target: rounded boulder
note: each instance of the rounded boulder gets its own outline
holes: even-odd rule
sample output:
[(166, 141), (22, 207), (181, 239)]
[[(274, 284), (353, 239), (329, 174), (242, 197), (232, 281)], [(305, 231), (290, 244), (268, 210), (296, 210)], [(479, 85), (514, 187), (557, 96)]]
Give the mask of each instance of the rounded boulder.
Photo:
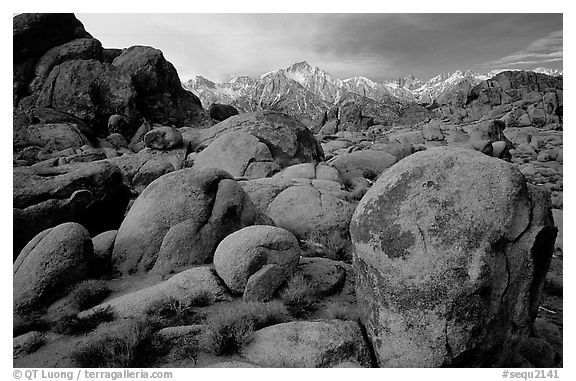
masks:
[(88, 274), (89, 268), (93, 255), (93, 248), (92, 241), (88, 232), (83, 226), (77, 223), (69, 222), (41, 232), (37, 235), (24, 247), (13, 266), (13, 301), (15, 313), (25, 313), (46, 305), (52, 301), (67, 287), (85, 278)]
[(436, 148), (409, 156), (384, 172), (358, 205), (349, 228), (353, 244), (356, 279), (356, 293), (361, 314), (381, 367), (497, 366), (517, 350), (519, 344), (528, 334), (537, 312), (544, 277), (549, 266), (556, 233), (551, 217), (549, 197), (528, 187), (522, 174), (510, 164), (471, 150)]
[(300, 250), (298, 242), (295, 236), (287, 230), (273, 226), (255, 225), (243, 229), (229, 235), (219, 244), (214, 255), (214, 263), (216, 271), (233, 293), (242, 294), (250, 277), (266, 265), (277, 265), (282, 271), (277, 274), (286, 279), (296, 270), (300, 255)]
[(122, 272), (147, 271), (152, 269), (164, 273), (170, 272), (179, 267), (210, 262), (218, 243), (230, 233), (254, 223), (256, 212), (252, 203), (240, 185), (226, 172), (214, 169), (199, 171), (191, 169), (182, 169), (162, 176), (150, 183), (138, 197), (118, 230), (112, 257), (114, 267)]

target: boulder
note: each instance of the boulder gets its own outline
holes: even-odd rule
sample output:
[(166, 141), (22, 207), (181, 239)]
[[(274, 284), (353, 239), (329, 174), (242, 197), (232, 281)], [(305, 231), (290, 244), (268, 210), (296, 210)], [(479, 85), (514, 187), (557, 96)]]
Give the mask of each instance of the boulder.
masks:
[(129, 272), (154, 270), (163, 273), (172, 271), (181, 266), (211, 262), (217, 244), (229, 234), (253, 223), (256, 217), (256, 212), (252, 203), (247, 195), (228, 173), (214, 169), (199, 171), (192, 169), (183, 169), (162, 176), (149, 184), (136, 200), (119, 228), (113, 252), (113, 263), (116, 269), (124, 273)]
[(43, 333), (38, 331), (31, 331), (24, 334), (18, 336), (13, 338), (13, 356), (14, 358), (26, 355), (35, 351), (44, 344), (45, 337)]
[(324, 156), (322, 149), (308, 128), (296, 119), (287, 115), (273, 111), (257, 111), (234, 116), (209, 128), (202, 130), (192, 143), (192, 148), (198, 151), (205, 148), (222, 135), (233, 132), (242, 132), (250, 134), (266, 145), (273, 158), (274, 162), (281, 168), (304, 162), (321, 162)]
[(130, 187), (133, 193), (139, 194), (153, 181), (165, 174), (184, 168), (184, 163), (187, 149), (184, 147), (179, 148), (166, 151), (145, 148), (141, 150), (136, 154), (127, 154), (106, 160), (119, 168), (125, 180)]
[(195, 169), (218, 168), (223, 170), (235, 177), (241, 177), (249, 179), (256, 178), (267, 177), (279, 171), (281, 166), (275, 162), (269, 147), (255, 136), (249, 133), (241, 131), (237, 131), (224, 134), (218, 137), (203, 150), (194, 157), (194, 162), (193, 166)]
[(285, 271), (281, 266), (274, 264), (267, 264), (250, 276), (247, 282), (244, 290), (243, 299), (244, 301), (267, 302), (272, 298), (278, 289), (286, 280)]
[(106, 128), (110, 115), (118, 114), (125, 115), (132, 124), (137, 122), (140, 116), (136, 106), (137, 94), (130, 77), (110, 64), (105, 64), (95, 60), (74, 60), (64, 62), (53, 69), (41, 89), (36, 103), (36, 107), (47, 107), (73, 116), (80, 119), (88, 124), (96, 134), (106, 134)]
[(31, 84), (31, 92), (35, 92), (41, 88), (44, 82), (54, 67), (66, 61), (81, 59), (85, 60), (92, 59), (98, 60), (101, 56), (102, 46), (99, 40), (91, 38), (83, 38), (73, 40), (62, 45), (57, 46), (47, 51), (38, 61), (35, 66), (35, 78)]
[(51, 13), (23, 13), (13, 17), (13, 61), (14, 97), (15, 105), (21, 99), (29, 94), (29, 83), (35, 76), (34, 70), (38, 59), (51, 48), (64, 44), (75, 39), (92, 37), (85, 30), (82, 24), (73, 14)]
[(528, 187), (522, 174), (512, 165), (470, 150), (442, 148), (436, 148), (412, 155), (385, 171), (360, 202), (353, 216), (350, 228), (354, 250), (354, 264), (356, 275), (356, 294), (361, 315), (381, 367), (497, 366), (516, 351), (520, 342), (528, 335), (537, 312), (545, 276), (549, 266), (556, 232), (551, 216), (549, 195)]
[(163, 125), (190, 126), (199, 126), (209, 123), (209, 117), (202, 108), (199, 98), (190, 92), (183, 89), (177, 72), (173, 65), (165, 59), (161, 51), (147, 46), (133, 46), (123, 50), (121, 54), (113, 60), (112, 65), (131, 78), (141, 101), (139, 108), (142, 115), (146, 120)]
[(56, 167), (41, 168), (25, 167), (15, 168), (13, 172), (13, 201), (14, 255), (18, 254), (24, 245), (35, 235), (48, 228), (71, 221), (80, 223), (89, 230), (91, 235), (118, 228), (124, 216), (124, 212), (130, 196), (129, 190), (123, 183), (122, 173), (118, 167), (103, 161), (91, 163), (69, 164)]
[(52, 48), (61, 45), (77, 38), (91, 37), (84, 29), (83, 25), (73, 14), (51, 13), (23, 13), (13, 17), (13, 24), (14, 62), (19, 63), (31, 58), (39, 58), (47, 51)]
[(302, 274), (303, 277), (311, 282), (315, 287), (317, 294), (324, 296), (328, 296), (338, 291), (344, 284), (346, 277), (346, 270), (342, 262), (337, 261), (325, 258), (301, 258), (296, 273)]
[(370, 367), (370, 355), (360, 327), (357, 322), (347, 322), (336, 320), (329, 321), (297, 321), (273, 325), (262, 329), (255, 332), (249, 344), (241, 350), (241, 355), (249, 361), (264, 367), (275, 368), (311, 368), (332, 367), (342, 363), (355, 363), (365, 367)]
[(98, 311), (110, 308), (116, 317), (125, 318), (142, 318), (151, 307), (163, 301), (177, 301), (186, 306), (193, 300), (196, 296), (206, 294), (210, 295), (215, 302), (224, 300), (228, 298), (227, 293), (221, 282), (215, 274), (213, 269), (206, 267), (196, 267), (181, 272), (162, 282), (152, 286), (114, 298), (79, 314), (80, 318), (88, 316)]
[(15, 144), (19, 146), (38, 146), (43, 148), (43, 152), (48, 153), (62, 150), (68, 148), (78, 148), (83, 146), (88, 142), (86, 138), (81, 132), (77, 125), (72, 123), (44, 124), (33, 124), (26, 128), (20, 138), (15, 140)]
[(312, 163), (302, 163), (293, 165), (284, 169), (272, 177), (276, 179), (294, 179), (301, 178), (331, 181), (339, 183), (342, 183), (340, 175), (337, 169), (324, 163), (318, 163), (316, 166)]
[[(298, 180), (291, 186), (287, 186), (271, 200), (264, 212), (274, 221), (275, 225), (283, 228), (293, 233), (299, 240), (308, 241), (323, 245), (332, 251), (336, 258), (343, 258), (347, 256), (350, 245), (348, 227), (351, 216), (354, 211), (354, 205), (347, 200), (347, 194), (339, 190), (340, 184), (329, 181), (313, 180), (306, 183), (302, 178), (302, 182)], [(327, 185), (332, 188), (324, 188), (323, 185)]]
[(222, 121), (228, 118), (239, 114), (238, 110), (234, 106), (215, 103), (210, 105), (208, 110), (210, 117), (218, 121)]
[[(107, 126), (108, 128), (108, 133), (111, 134), (117, 133), (125, 139), (129, 139), (132, 137), (131, 134), (134, 131), (131, 131), (131, 127), (127, 118), (122, 115), (113, 114), (109, 117)], [(126, 143), (125, 147), (129, 146)]]
[(128, 148), (128, 142), (124, 136), (122, 134), (118, 133), (111, 133), (106, 139), (106, 141), (110, 143), (113, 147), (117, 149), (124, 148)]
[(89, 233), (85, 228), (76, 223), (64, 223), (53, 228), (42, 231), (31, 240), (23, 249), (13, 267), (13, 303), (15, 312), (25, 314), (47, 305), (62, 293), (66, 288), (79, 281), (84, 280), (89, 271), (89, 265), (93, 256), (93, 248)]
[(340, 155), (329, 161), (330, 165), (338, 170), (343, 181), (346, 186), (352, 189), (357, 187), (356, 179), (360, 178), (372, 181), (376, 180), (383, 171), (396, 163), (398, 159), (394, 156), (384, 151), (370, 150), (355, 151), (347, 154)]
[[(300, 255), (300, 249), (297, 240), (292, 233), (284, 229), (271, 226), (256, 225), (244, 228), (229, 235), (220, 242), (214, 254), (214, 264), (216, 271), (233, 293), (242, 294), (247, 284), (257, 272), (267, 265), (277, 265), (281, 271), (278, 277), (279, 284), (276, 284), (276, 288), (285, 280), (290, 277), (296, 268)], [(262, 282), (262, 278), (268, 278), (270, 274), (263, 273), (256, 275), (260, 278), (258, 282)], [(277, 273), (273, 268), (266, 271)], [(252, 283), (257, 282), (257, 279), (253, 279)]]
[(117, 230), (111, 230), (99, 234), (92, 238), (94, 257), (94, 262), (92, 270), (94, 274), (95, 273), (100, 274), (105, 273), (111, 270), (111, 260), (113, 248), (117, 233)]
[(182, 134), (176, 129), (172, 127), (167, 127), (163, 126), (161, 127), (157, 127), (148, 132), (144, 137), (144, 142), (145, 146), (152, 149), (161, 150), (169, 150), (181, 146), (183, 141)]

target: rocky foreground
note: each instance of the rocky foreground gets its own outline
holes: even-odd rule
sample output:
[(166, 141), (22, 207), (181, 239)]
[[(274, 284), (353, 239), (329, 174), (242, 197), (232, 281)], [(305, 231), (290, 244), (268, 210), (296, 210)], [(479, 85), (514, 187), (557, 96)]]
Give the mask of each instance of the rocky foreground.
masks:
[(369, 120), (354, 103), (325, 110), (317, 127), (310, 129), (293, 116), (272, 109), (241, 113), (231, 106), (215, 104), (205, 111), (195, 95), (183, 89), (175, 69), (155, 48), (136, 46), (121, 50), (103, 48), (72, 14), (21, 15), (14, 17), (14, 147), (13, 176), (14, 246), (13, 251), (14, 367), (557, 367), (563, 365), (562, 342), (562, 79), (533, 74), (503, 73), (473, 89), (465, 102), (446, 104), (414, 124), (381, 125)]

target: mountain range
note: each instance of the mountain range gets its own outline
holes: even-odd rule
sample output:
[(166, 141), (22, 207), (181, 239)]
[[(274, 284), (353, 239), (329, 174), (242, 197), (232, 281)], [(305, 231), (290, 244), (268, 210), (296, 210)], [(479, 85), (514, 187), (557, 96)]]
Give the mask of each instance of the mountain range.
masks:
[[(440, 105), (455, 92), (466, 91), (484, 80), (491, 78), (500, 72), (519, 69), (504, 69), (483, 73), (459, 70), (451, 73), (442, 73), (425, 82), (411, 75), (399, 78), (395, 81), (377, 82), (362, 76), (358, 76), (342, 80), (317, 67), (303, 61), (284, 68), (266, 73), (257, 78), (245, 76), (236, 77), (228, 82), (216, 83), (199, 75), (183, 83), (183, 87), (198, 95), (206, 109), (212, 103), (230, 104), (243, 112), (264, 109), (272, 109), (284, 112), (297, 117), (309, 125), (326, 110), (335, 105), (337, 106), (349, 101), (359, 104), (365, 115), (369, 115), (380, 121), (396, 122), (404, 115), (420, 112), (417, 108), (435, 103)], [(553, 76), (563, 75), (562, 71), (544, 68), (537, 68), (532, 71)]]

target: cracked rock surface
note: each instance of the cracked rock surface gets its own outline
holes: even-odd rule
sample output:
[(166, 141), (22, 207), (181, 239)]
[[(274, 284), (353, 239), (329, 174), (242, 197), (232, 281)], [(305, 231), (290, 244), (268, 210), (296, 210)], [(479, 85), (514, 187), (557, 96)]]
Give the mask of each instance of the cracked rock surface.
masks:
[(368, 334), (374, 346), (380, 367), (497, 366), (517, 349), (520, 340), (528, 335), (535, 317), (543, 283), (550, 261), (556, 233), (550, 209), (549, 195), (527, 186), (525, 179), (518, 170), (506, 162), (491, 158), (471, 150), (436, 148), (410, 156), (384, 172), (358, 205), (350, 226), (357, 278), (356, 293)]

